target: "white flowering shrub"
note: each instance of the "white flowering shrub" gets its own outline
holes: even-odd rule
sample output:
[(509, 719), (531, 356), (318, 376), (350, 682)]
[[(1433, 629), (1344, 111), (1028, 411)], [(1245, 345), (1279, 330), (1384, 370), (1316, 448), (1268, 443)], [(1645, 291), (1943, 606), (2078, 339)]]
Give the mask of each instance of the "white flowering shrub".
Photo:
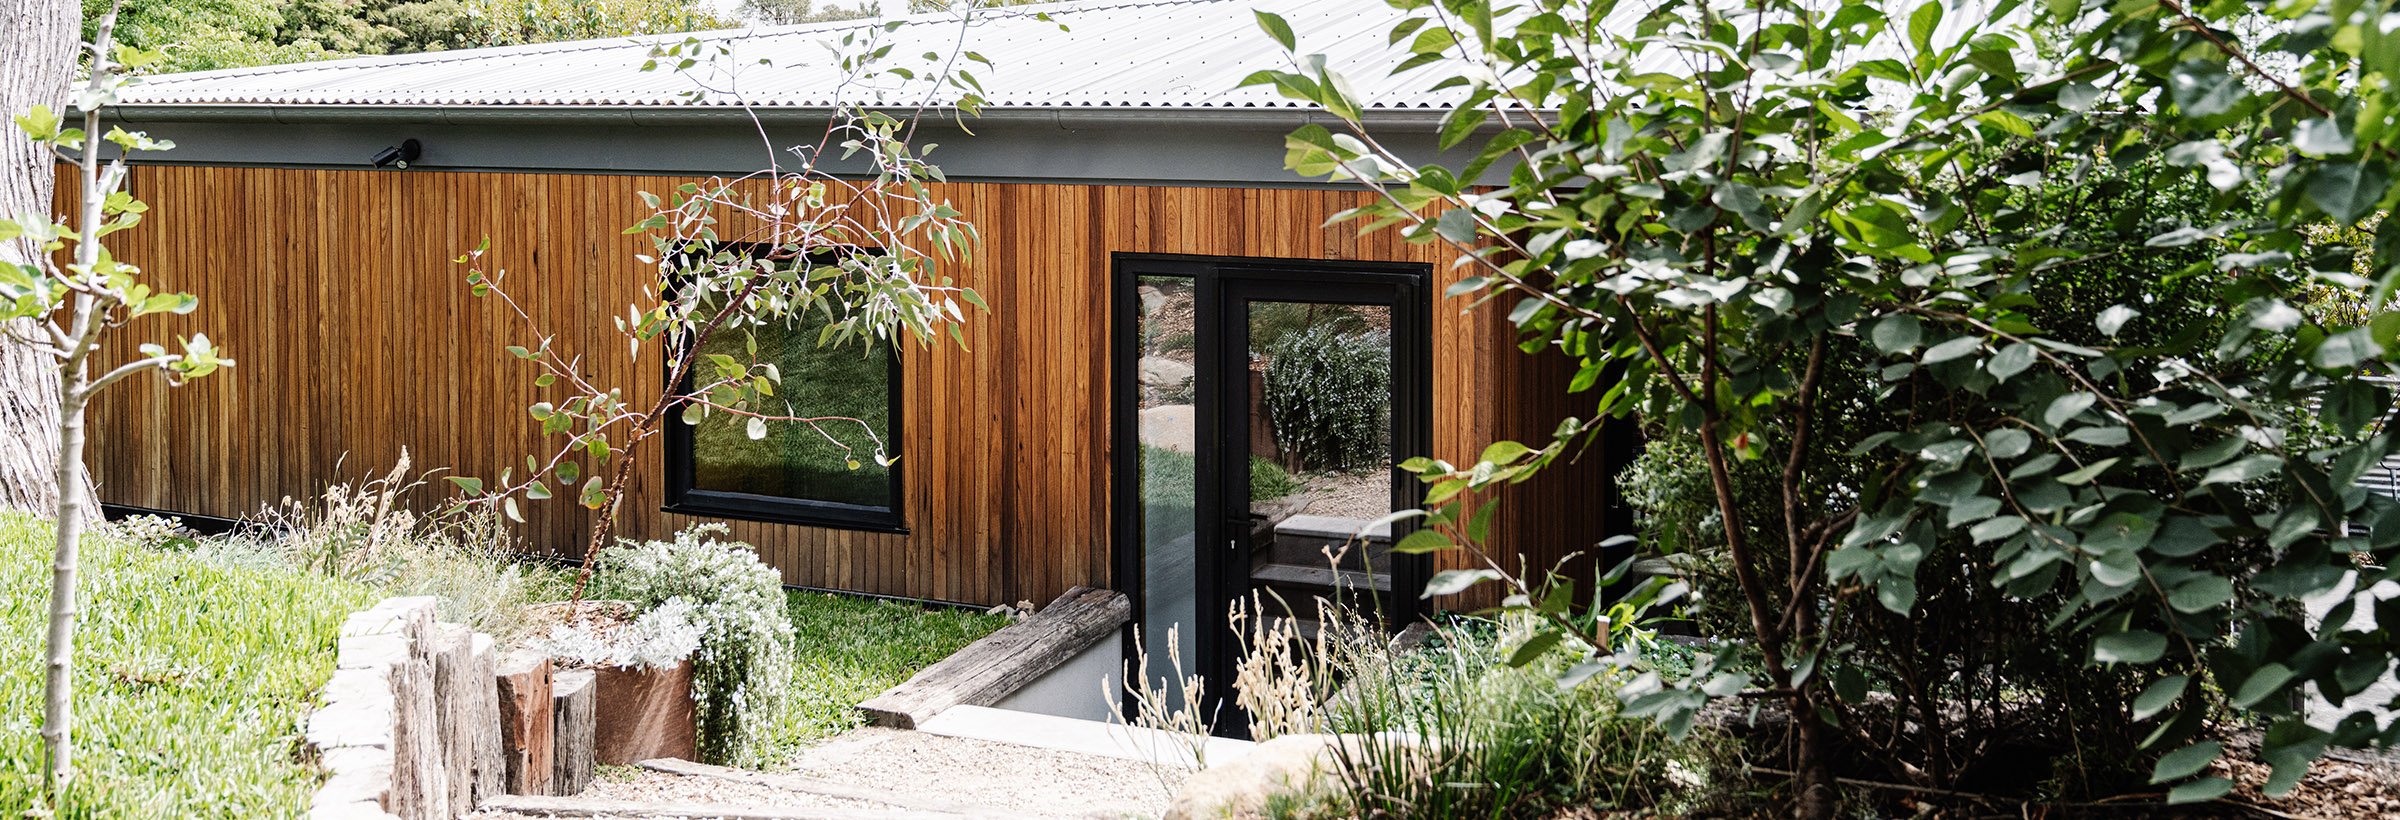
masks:
[(696, 653), (702, 644), (704, 628), (694, 620), (699, 607), (684, 599), (674, 597), (642, 613), (631, 622), (602, 633), (563, 623), (552, 627), (547, 635), (532, 641), (532, 647), (570, 666), (660, 668), (675, 666)]
[(753, 765), (790, 690), (795, 640), (778, 574), (760, 561), (750, 545), (717, 539), (728, 530), (723, 524), (698, 524), (665, 541), (623, 542), (600, 555), (602, 570), (595, 580), (601, 597), (631, 601), (655, 614), (672, 607), (689, 608), (682, 616), (697, 635), (693, 683), (698, 725), (698, 752), (705, 762), (733, 765)]

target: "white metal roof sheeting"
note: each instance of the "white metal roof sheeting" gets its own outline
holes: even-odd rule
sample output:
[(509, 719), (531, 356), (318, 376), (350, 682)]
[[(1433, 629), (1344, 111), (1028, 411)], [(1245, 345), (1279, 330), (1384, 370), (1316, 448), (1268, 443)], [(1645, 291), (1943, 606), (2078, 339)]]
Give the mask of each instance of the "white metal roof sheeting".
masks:
[[(1353, 82), (1364, 105), (1379, 109), (1447, 108), (1459, 89), (1427, 93), (1436, 66), (1385, 76), (1407, 53), (1385, 41), (1398, 13), (1380, 0), (1086, 0), (977, 10), (968, 18), (949, 12), (908, 16), (894, 32), (871, 20), (395, 55), (155, 76), (128, 90), (122, 103), (145, 106), (735, 106), (813, 109), (860, 103), (891, 106), (947, 102), (958, 95), (925, 79), (938, 72), (920, 55), (970, 50), (989, 58), (992, 67), (957, 61), (976, 76), (990, 107), (1308, 108), (1266, 86), (1236, 88), (1251, 71), (1288, 66), (1281, 48), (1257, 24), (1253, 8), (1280, 13), (1293, 25), (1302, 53), (1322, 53)], [(682, 42), (689, 35), (732, 50), (731, 59), (703, 63), (685, 72), (639, 70), (652, 46)], [(845, 33), (859, 39), (847, 52), (892, 45), (881, 66), (906, 68), (920, 76), (915, 81), (888, 73), (862, 82), (845, 76), (834, 53)], [(716, 91), (697, 103), (685, 95), (705, 85)]]

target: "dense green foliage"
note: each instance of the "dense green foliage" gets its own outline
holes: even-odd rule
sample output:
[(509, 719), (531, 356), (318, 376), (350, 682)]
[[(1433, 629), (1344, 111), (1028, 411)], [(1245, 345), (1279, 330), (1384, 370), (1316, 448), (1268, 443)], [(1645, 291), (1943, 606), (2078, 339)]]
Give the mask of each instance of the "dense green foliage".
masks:
[[(1767, 0), (1733, 10), (1672, 0), (1627, 16), (1611, 0), (1543, 0), (1512, 16), (1481, 0), (1397, 0), (1399, 42), (1469, 102), (1442, 124), (1442, 144), (1481, 143), (1471, 165), (1415, 165), (1366, 138), (1359, 100), (1279, 17), (1260, 15), (1266, 32), (1295, 54), (1291, 69), (1252, 77), (1345, 119), (1354, 135), (1309, 126), (1291, 135), (1288, 163), (1302, 174), (1361, 180), (1384, 196), (1351, 214), (1466, 251), (1474, 274), (1451, 291), (1501, 297), (1530, 349), (1577, 356), (1593, 408), (1539, 447), (1501, 441), (1470, 466), (1417, 459), (1433, 508), (1403, 550), (1476, 549), (1489, 523), (1490, 493), (1569, 453), (1606, 418), (1635, 419), (1688, 447), (1704, 474), (1747, 641), (1701, 660), (1686, 683), (1636, 675), (1620, 692), (1629, 710), (1683, 726), (1706, 700), (1743, 693), (1781, 703), (1792, 721), (1793, 810), (1820, 819), (1837, 811), (1836, 753), (1862, 756), (1871, 776), (1944, 788), (1967, 783), (1983, 750), (1939, 747), (1947, 723), (2003, 720), (2024, 685), (2087, 675), (2086, 698), (2127, 743), (2074, 751), (2138, 760), (2175, 803), (2219, 798), (2234, 784), (2206, 770), (2224, 748), (2201, 735), (2230, 706), (2262, 717), (2268, 795), (2286, 793), (2324, 747), (2400, 740), (2361, 712), (2329, 732), (2308, 726), (2289, 704), (2305, 684), (2351, 712), (2369, 705), (2352, 699), (2400, 656), (2400, 633), (2344, 629), (2354, 611), (2400, 620), (2400, 603), (2347, 600), (2318, 628), (2298, 605), (2399, 576), (2400, 505), (2356, 484), (2393, 449), (2387, 358), (2400, 351), (2400, 314), (2380, 310), (2400, 271), (2400, 233), (2381, 227), (2364, 247), (2323, 242), (2392, 202), (2400, 39), (2380, 27), (2389, 3), (2179, 4), (2172, 2), (1815, 3)], [(1616, 629), (1581, 627), (1571, 616), (1574, 578), (1521, 577), (1497, 563), (1435, 577), (1429, 595), (1497, 578), (1580, 659), (1568, 680), (1623, 664)], [(2368, 294), (2348, 311), (2302, 311), (2326, 285)], [(1948, 692), (1907, 692), (1923, 675), (1897, 663), (1959, 678)], [(1658, 578), (1639, 594), (1669, 600), (1682, 589)], [(2292, 70), (2261, 71), (2252, 45)], [(2053, 738), (2078, 744), (2071, 714)], [(1476, 190), (1496, 166), (1506, 184)]]
[[(735, 22), (715, 17), (693, 0), (129, 0), (121, 5), (118, 39), (125, 44), (165, 55), (152, 70), (163, 72), (197, 71), (334, 58), (729, 28)], [(118, 3), (114, 0), (85, 0), (86, 38), (101, 16)]]
[(668, 606), (689, 607), (688, 622), (699, 629), (698, 649), (691, 657), (699, 754), (705, 762), (732, 765), (759, 765), (772, 739), (771, 717), (783, 709), (794, 674), (794, 628), (782, 611), (781, 575), (763, 563), (748, 544), (717, 540), (730, 529), (722, 523), (696, 524), (665, 541), (624, 542), (599, 556), (605, 570), (596, 577), (598, 595), (606, 599), (631, 601), (648, 611)]
[[(218, 554), (149, 550), (107, 533), (93, 533), (84, 538), (82, 602), (84, 609), (78, 653), (80, 774), (54, 807), (56, 817), (237, 819), (291, 816), (304, 811), (319, 776), (300, 756), (294, 738), (334, 664), (333, 644), (343, 618), (382, 595), (363, 584), (322, 577), (279, 562), (230, 560)], [(47, 523), (22, 515), (0, 514), (0, 587), (12, 592), (0, 598), (0, 655), (15, 660), (0, 669), (0, 709), (16, 726), (0, 736), (0, 809), (11, 815), (41, 803), (43, 746), (28, 724), (41, 710), (42, 667), (31, 660), (40, 656), (46, 597), (35, 592), (48, 585), (51, 531)]]
[(770, 731), (776, 745), (771, 759), (782, 759), (803, 746), (863, 725), (855, 705), (907, 679), (920, 669), (947, 656), (1006, 624), (1005, 617), (954, 609), (929, 608), (905, 602), (796, 591), (787, 593), (786, 612), (796, 632), (796, 674), (787, 705)]
[(1380, 330), (1345, 331), (1330, 325), (1313, 325), (1280, 335), (1267, 350), (1268, 363), (1264, 376), (1265, 404), (1279, 450), (1296, 468), (1313, 470), (1378, 468), (1388, 463), (1391, 391), (1390, 338)]

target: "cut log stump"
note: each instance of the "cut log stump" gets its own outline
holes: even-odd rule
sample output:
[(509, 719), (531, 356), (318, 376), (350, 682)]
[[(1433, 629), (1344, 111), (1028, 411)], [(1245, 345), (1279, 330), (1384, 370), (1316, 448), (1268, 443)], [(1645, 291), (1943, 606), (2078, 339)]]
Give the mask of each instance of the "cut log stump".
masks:
[(566, 797), (578, 794), (588, 786), (595, 770), (595, 730), (597, 690), (593, 671), (579, 669), (557, 673), (553, 678), (552, 710), (553, 728), (552, 793)]
[(502, 659), (495, 673), (504, 791), (513, 795), (550, 795), (554, 741), (552, 664), (547, 656), (528, 651), (517, 651)]

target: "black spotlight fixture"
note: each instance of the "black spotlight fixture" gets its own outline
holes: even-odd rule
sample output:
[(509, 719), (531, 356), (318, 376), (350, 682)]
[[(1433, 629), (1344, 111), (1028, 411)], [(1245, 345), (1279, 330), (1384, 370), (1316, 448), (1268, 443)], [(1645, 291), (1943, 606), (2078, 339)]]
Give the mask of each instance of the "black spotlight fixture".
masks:
[(413, 138), (405, 140), (397, 146), (385, 148), (374, 156), (371, 161), (372, 166), (378, 168), (390, 166), (405, 169), (422, 155), (422, 147), (419, 141)]

